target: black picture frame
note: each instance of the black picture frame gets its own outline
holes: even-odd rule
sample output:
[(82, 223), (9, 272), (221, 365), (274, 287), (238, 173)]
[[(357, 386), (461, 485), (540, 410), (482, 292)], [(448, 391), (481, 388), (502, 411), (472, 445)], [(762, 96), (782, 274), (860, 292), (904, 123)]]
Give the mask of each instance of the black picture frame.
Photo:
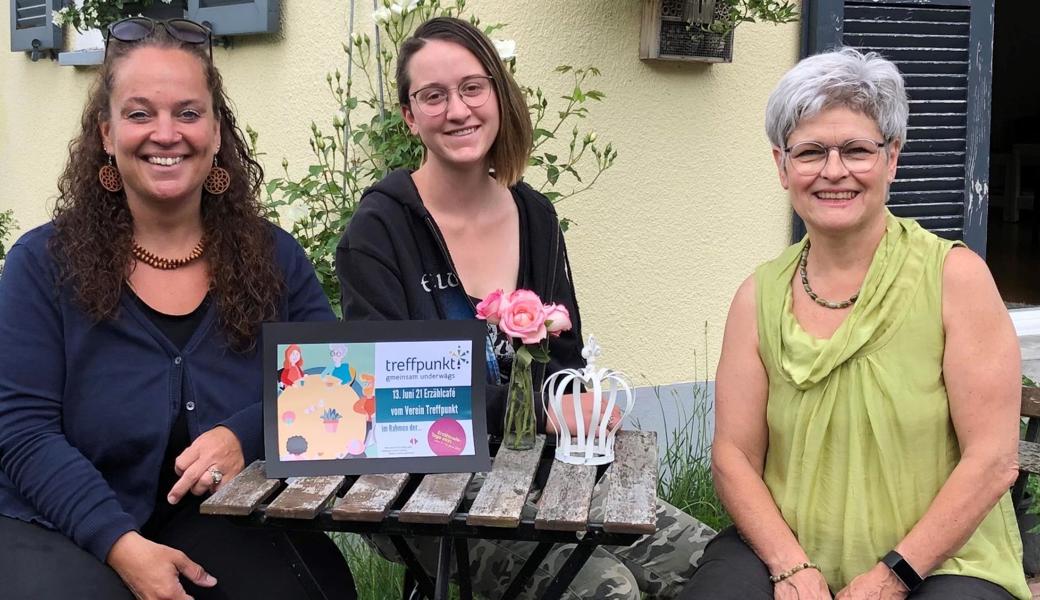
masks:
[[(433, 473), (489, 471), (491, 464), (488, 444), (485, 397), (486, 387), (486, 323), (476, 320), (445, 320), (441, 321), (397, 321), (266, 323), (262, 326), (263, 401), (265, 468), (268, 478), (304, 476), (354, 475), (376, 473)], [(473, 453), (450, 456), (352, 457), (311, 460), (282, 460), (279, 444), (280, 427), (285, 414), (280, 418), (278, 401), (281, 376), (279, 346), (295, 344), (377, 344), (397, 342), (450, 342), (468, 345), (471, 351), (469, 391)]]

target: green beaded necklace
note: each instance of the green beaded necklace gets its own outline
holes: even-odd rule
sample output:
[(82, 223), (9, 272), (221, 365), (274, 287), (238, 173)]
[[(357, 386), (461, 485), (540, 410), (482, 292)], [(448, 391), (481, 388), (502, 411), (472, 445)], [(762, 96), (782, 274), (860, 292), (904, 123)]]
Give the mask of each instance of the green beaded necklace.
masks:
[(806, 269), (808, 253), (811, 245), (808, 239), (801, 253), (799, 263), (799, 271), (803, 287), (808, 296), (815, 302), (824, 307), (831, 309), (844, 309), (854, 304), (857, 301), (859, 294), (858, 290), (850, 299), (840, 302), (833, 302), (820, 298), (812, 289), (809, 283)]

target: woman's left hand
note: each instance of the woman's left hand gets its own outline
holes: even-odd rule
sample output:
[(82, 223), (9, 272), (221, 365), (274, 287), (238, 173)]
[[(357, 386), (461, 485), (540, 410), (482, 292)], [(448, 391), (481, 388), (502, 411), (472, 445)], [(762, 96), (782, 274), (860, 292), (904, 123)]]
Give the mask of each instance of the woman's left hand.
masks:
[[(568, 429), (572, 434), (577, 430), (574, 412), (573, 395), (569, 393), (563, 396), (564, 419)], [(591, 392), (581, 392), (581, 402), (584, 424), (586, 431), (591, 421), (593, 399)], [(609, 418), (608, 425), (609, 430), (615, 429), (620, 425), (621, 411), (616, 405)], [(547, 415), (546, 428), (547, 433), (556, 433), (558, 429), (556, 421), (557, 416), (550, 410)]]
[(879, 562), (870, 570), (856, 577), (843, 589), (835, 596), (835, 600), (904, 600), (909, 592), (887, 566)]
[(201, 435), (186, 449), (175, 460), (175, 469), (180, 478), (171, 489), (167, 497), (168, 502), (175, 505), (188, 492), (198, 496), (215, 490), (220, 483), (212, 481), (214, 469), (221, 474), (221, 481), (230, 479), (242, 471), (245, 465), (241, 445), (236, 435), (228, 427), (218, 426)]

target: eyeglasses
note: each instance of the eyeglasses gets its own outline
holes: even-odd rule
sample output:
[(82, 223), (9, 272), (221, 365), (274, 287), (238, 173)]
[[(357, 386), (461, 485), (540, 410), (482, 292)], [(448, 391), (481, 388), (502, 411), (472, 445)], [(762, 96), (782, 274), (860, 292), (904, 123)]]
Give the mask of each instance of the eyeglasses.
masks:
[(489, 76), (471, 76), (462, 80), (460, 84), (452, 89), (437, 85), (428, 86), (414, 92), (410, 96), (418, 106), (419, 110), (428, 116), (435, 117), (446, 112), (451, 91), (456, 91), (461, 101), (470, 108), (477, 108), (485, 104), (491, 94), (493, 77)]
[(191, 20), (179, 18), (159, 21), (146, 17), (130, 17), (115, 22), (109, 25), (106, 36), (106, 57), (109, 44), (112, 38), (124, 43), (135, 43), (147, 38), (155, 31), (156, 26), (162, 26), (171, 37), (187, 44), (208, 44), (210, 58), (212, 61), (212, 31), (204, 25)]
[(885, 147), (888, 142), (879, 142), (869, 139), (852, 139), (841, 145), (828, 146), (812, 141), (803, 142), (784, 148), (790, 159), (790, 163), (796, 172), (802, 175), (811, 176), (818, 175), (826, 166), (832, 149), (838, 150), (840, 160), (848, 171), (852, 173), (863, 173), (869, 171), (876, 165), (881, 149)]

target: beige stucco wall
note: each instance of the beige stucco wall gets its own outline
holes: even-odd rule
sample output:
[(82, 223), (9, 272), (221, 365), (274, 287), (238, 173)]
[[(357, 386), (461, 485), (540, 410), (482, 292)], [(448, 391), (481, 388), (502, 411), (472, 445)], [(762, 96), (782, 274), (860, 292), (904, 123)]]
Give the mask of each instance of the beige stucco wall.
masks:
[[(558, 64), (595, 65), (604, 72), (595, 86), (608, 95), (586, 121), (602, 140), (612, 140), (619, 151), (617, 163), (592, 190), (560, 205), (560, 212), (578, 223), (567, 235), (586, 334), (595, 333), (605, 349), (605, 361), (649, 384), (713, 378), (729, 299), (741, 280), (760, 262), (776, 254), (790, 239), (790, 216), (783, 191), (778, 186), (762, 124), (763, 108), (771, 87), (797, 57), (798, 25), (743, 25), (736, 33), (735, 62), (725, 65), (643, 62), (638, 59), (640, 4), (637, 0), (471, 0), (468, 8), (485, 22), (509, 23), (498, 36), (517, 40), (520, 83), (564, 93), (568, 81), (550, 71)], [(295, 165), (309, 165), (309, 123), (331, 121), (332, 103), (325, 84), (326, 71), (345, 66), (339, 41), (346, 39), (348, 2), (337, 0), (290, 0), (283, 2), (283, 26), (280, 35), (237, 39), (232, 50), (214, 50), (241, 122), (258, 130), (269, 173), (277, 173), (283, 155)], [(13, 207), (24, 231), (46, 220), (55, 192), (55, 180), (65, 159), (67, 141), (73, 133), (93, 70), (62, 67), (45, 59), (33, 64), (24, 54), (3, 51), (0, 55), (0, 167), (3, 182), (0, 210)], [(358, 29), (371, 30), (371, 21), (359, 0)], [(9, 32), (9, 11), (0, 11), (0, 31)], [(703, 365), (707, 343), (708, 373)]]

